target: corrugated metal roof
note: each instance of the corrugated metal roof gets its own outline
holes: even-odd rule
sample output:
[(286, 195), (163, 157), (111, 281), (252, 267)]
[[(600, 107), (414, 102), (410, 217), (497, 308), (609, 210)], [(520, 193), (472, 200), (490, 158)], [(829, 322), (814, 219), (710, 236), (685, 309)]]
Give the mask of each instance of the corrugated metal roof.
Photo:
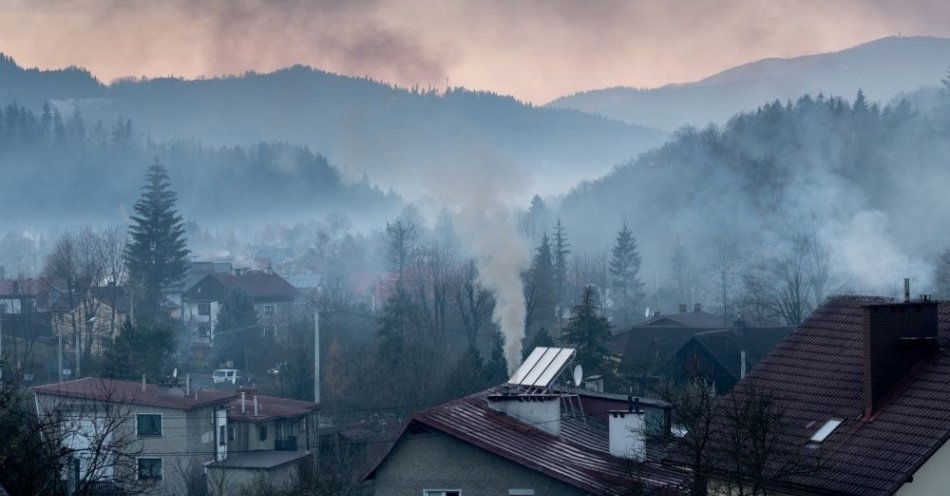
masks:
[[(817, 449), (824, 468), (792, 477), (787, 484), (806, 488), (806, 492), (869, 496), (893, 495), (950, 437), (950, 356), (946, 347), (942, 347), (937, 358), (916, 375), (903, 391), (869, 420), (863, 420), (864, 306), (889, 300), (866, 297), (833, 297), (821, 306), (794, 332), (785, 338), (729, 395), (736, 395), (754, 389), (771, 391), (781, 402), (789, 431), (784, 439), (787, 448), (798, 449), (805, 445), (818, 428), (831, 419), (844, 419)], [(939, 336), (944, 346), (950, 336), (950, 302), (939, 305)]]
[(230, 392), (203, 390), (186, 396), (182, 393), (164, 391), (154, 384), (147, 384), (143, 392), (142, 382), (117, 380), (102, 378), (89, 377), (76, 380), (33, 387), (35, 393), (55, 396), (88, 399), (105, 402), (141, 405), (182, 410), (188, 410), (214, 404), (227, 402), (235, 394)]
[(566, 417), (562, 420), (561, 436), (557, 437), (489, 408), (487, 395), (501, 390), (494, 388), (414, 414), (406, 428), (415, 423), (429, 427), (518, 464), (595, 495), (612, 495), (622, 493), (638, 481), (661, 493), (676, 493), (687, 478), (683, 471), (648, 461), (633, 468), (630, 462), (609, 455), (606, 429), (589, 426), (579, 420)]

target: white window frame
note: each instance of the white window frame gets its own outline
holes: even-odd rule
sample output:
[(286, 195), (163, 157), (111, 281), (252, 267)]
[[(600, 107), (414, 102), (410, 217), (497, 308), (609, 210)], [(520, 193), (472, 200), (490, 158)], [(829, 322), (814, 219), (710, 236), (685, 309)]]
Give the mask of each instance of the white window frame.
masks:
[(424, 489), (422, 494), (425, 496), (446, 496), (446, 493), (451, 492), (457, 493), (460, 496), (462, 496), (462, 492), (461, 489)]
[[(155, 438), (164, 437), (164, 420), (162, 412), (136, 412), (136, 437), (141, 438)], [(151, 416), (158, 415), (160, 418), (159, 424), (160, 430), (160, 434), (139, 434), (138, 429), (138, 417), (142, 415), (147, 415)]]
[[(211, 302), (198, 302), (196, 305), (196, 312), (198, 316), (210, 316), (211, 314)], [(202, 309), (206, 304), (207, 306), (208, 312), (206, 313), (202, 313)]]
[[(163, 457), (159, 456), (142, 456), (140, 457), (136, 457), (136, 467), (135, 471), (136, 475), (136, 480), (143, 480), (151, 482), (159, 482), (164, 481), (164, 462)], [(159, 479), (140, 479), (140, 468), (139, 461), (144, 459), (147, 460), (159, 460)]]

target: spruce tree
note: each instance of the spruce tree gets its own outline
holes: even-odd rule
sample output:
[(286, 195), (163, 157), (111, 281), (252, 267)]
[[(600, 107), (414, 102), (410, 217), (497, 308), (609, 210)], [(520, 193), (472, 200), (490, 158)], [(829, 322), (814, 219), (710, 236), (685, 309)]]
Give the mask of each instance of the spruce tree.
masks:
[(534, 257), (530, 268), (524, 277), (525, 281), (524, 290), (526, 306), (525, 335), (530, 339), (535, 337), (539, 330), (545, 329), (549, 330), (553, 328), (556, 322), (556, 298), (554, 282), (553, 265), (550, 243), (548, 237), (544, 235)]
[(136, 303), (136, 316), (154, 320), (159, 314), (164, 290), (179, 285), (186, 274), (188, 253), (183, 222), (175, 207), (177, 201), (176, 194), (171, 190), (169, 178), (165, 168), (157, 160), (147, 171), (141, 197), (136, 201), (129, 229), (130, 239), (124, 253), (130, 279), (140, 296)]
[(566, 231), (559, 217), (554, 227), (552, 238), (552, 257), (554, 280), (557, 314), (558, 319), (562, 318), (563, 309), (567, 307), (568, 303), (567, 275), (568, 269), (568, 256), (570, 253), (570, 244), (568, 240)]
[(625, 220), (617, 236), (616, 241), (611, 253), (611, 259), (609, 265), (610, 287), (615, 305), (615, 324), (624, 327), (632, 324), (639, 302), (641, 292), (644, 285), (638, 278), (638, 274), (641, 264), (641, 259), (638, 252), (636, 240)]
[(612, 372), (606, 344), (610, 336), (610, 325), (607, 319), (599, 313), (598, 295), (592, 286), (587, 286), (582, 290), (581, 302), (572, 309), (572, 315), (567, 326), (563, 329), (561, 339), (564, 344), (574, 347), (577, 351), (575, 361), (580, 364), (587, 373), (594, 373), (608, 375)]

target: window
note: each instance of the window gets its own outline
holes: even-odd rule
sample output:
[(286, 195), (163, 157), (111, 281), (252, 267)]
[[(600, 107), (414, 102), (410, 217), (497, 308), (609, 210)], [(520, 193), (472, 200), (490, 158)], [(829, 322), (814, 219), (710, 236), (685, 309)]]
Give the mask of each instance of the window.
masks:
[(138, 480), (162, 480), (162, 458), (138, 458)]
[(266, 424), (262, 424), (264, 425), (259, 425), (259, 440), (262, 441), (266, 441), (267, 439), (267, 428)]
[(266, 305), (264, 305), (264, 315), (271, 316), (276, 314), (276, 305), (270, 304)]
[(228, 441), (233, 441), (235, 438), (235, 434), (234, 427), (229, 425), (228, 428)]
[(276, 326), (271, 324), (267, 324), (269, 325), (263, 325), (262, 328), (262, 337), (274, 337), (276, 332)]
[(823, 442), (843, 421), (839, 419), (830, 419), (821, 426), (812, 436), (809, 441), (809, 444), (817, 445)]
[(461, 491), (459, 490), (424, 490), (423, 496), (461, 496)]
[(140, 436), (162, 436), (162, 418), (161, 414), (137, 414), (137, 434)]
[(210, 315), (211, 311), (211, 307), (210, 303), (198, 303), (197, 308), (198, 306), (198, 315), (205, 316), (206, 316)]

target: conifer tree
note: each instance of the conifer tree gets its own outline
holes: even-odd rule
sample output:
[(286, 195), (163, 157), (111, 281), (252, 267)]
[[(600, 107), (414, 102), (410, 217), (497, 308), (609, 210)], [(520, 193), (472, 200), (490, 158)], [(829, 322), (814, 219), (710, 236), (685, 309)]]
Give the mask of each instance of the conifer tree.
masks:
[(619, 326), (632, 325), (637, 309), (642, 289), (644, 285), (638, 278), (638, 274), (641, 264), (641, 259), (639, 255), (636, 240), (625, 220), (617, 236), (616, 241), (611, 253), (611, 259), (609, 264), (610, 286), (614, 302), (615, 324)]
[(215, 330), (215, 348), (217, 360), (223, 362), (230, 360), (234, 363), (244, 363), (245, 353), (249, 351), (253, 353), (255, 358), (260, 356), (265, 346), (269, 343), (262, 334), (262, 329), (259, 325), (258, 317), (254, 307), (254, 302), (249, 294), (241, 290), (229, 290), (225, 295), (218, 315)]
[(157, 160), (147, 171), (141, 197), (134, 205), (134, 212), (129, 229), (130, 239), (124, 253), (130, 279), (141, 296), (135, 303), (136, 316), (148, 319), (155, 319), (159, 314), (164, 289), (179, 285), (186, 273), (188, 252), (182, 219), (176, 210), (176, 194), (171, 190), (169, 178), (165, 168)]
[(557, 318), (561, 319), (563, 309), (567, 307), (568, 303), (567, 276), (568, 268), (568, 256), (570, 253), (570, 244), (568, 240), (566, 231), (559, 217), (554, 227), (552, 237), (552, 257), (554, 280), (555, 294), (557, 305)]
[(525, 281), (524, 289), (526, 309), (525, 320), (525, 336), (531, 339), (542, 329), (551, 330), (556, 322), (556, 298), (554, 282), (553, 266), (550, 243), (548, 237), (544, 235), (534, 257), (530, 268), (524, 277)]
[(606, 317), (600, 315), (597, 291), (591, 286), (586, 286), (582, 292), (580, 304), (573, 307), (571, 317), (567, 326), (563, 329), (561, 339), (564, 344), (574, 347), (577, 351), (575, 362), (581, 364), (585, 372), (608, 375), (612, 372), (608, 355), (606, 344), (610, 336), (610, 325)]

